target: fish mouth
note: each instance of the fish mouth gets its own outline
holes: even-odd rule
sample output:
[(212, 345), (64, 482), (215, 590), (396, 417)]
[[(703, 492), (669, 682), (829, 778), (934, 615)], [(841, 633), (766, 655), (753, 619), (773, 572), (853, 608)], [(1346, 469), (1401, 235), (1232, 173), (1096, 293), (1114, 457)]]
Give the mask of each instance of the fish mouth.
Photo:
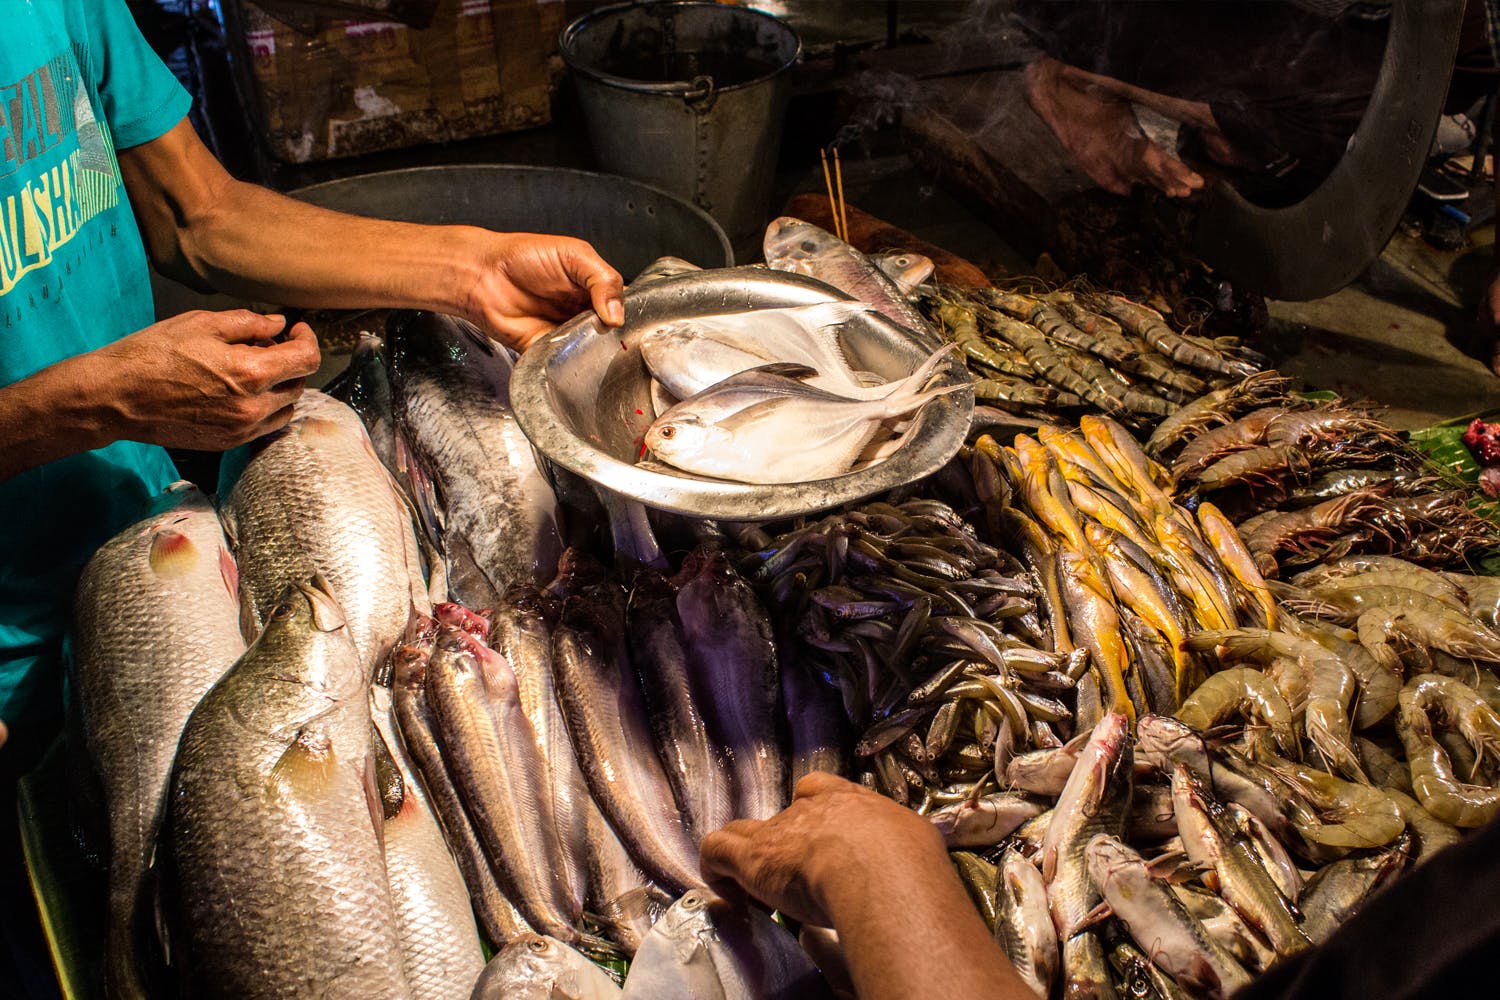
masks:
[(327, 633), (336, 631), (347, 625), (347, 618), (342, 608), (332, 591), (331, 585), (321, 573), (316, 573), (307, 582), (298, 584), (297, 588), (307, 599), (310, 607), (313, 626), (319, 631)]

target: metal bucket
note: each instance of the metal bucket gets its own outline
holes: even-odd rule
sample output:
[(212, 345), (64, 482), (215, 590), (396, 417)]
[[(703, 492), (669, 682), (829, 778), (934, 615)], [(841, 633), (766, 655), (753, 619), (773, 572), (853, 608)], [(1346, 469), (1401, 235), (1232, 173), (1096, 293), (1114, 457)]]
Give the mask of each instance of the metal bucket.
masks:
[(576, 20), (563, 31), (559, 47), (575, 81), (598, 163), (605, 170), (651, 183), (689, 199), (713, 215), (726, 230), (739, 260), (755, 259), (768, 214), (783, 121), (790, 91), (789, 69), (796, 63), (802, 45), (795, 32), (776, 17), (756, 10), (708, 2), (646, 2), (601, 8)]

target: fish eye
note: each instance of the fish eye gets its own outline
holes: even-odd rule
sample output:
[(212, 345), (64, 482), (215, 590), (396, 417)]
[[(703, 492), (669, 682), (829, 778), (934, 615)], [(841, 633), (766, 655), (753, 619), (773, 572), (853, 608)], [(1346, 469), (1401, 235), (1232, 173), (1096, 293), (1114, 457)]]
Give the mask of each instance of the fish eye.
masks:
[(282, 602), (273, 609), (270, 616), (273, 619), (285, 619), (291, 616), (293, 612), (293, 606), (288, 602)]
[(817, 243), (809, 238), (801, 243), (801, 249), (806, 252), (811, 253), (815, 252), (817, 249)]
[(660, 437), (666, 440), (671, 440), (675, 435), (675, 428), (671, 425), (665, 425), (659, 429)]
[(544, 953), (548, 950), (548, 942), (540, 938), (528, 941), (528, 947), (534, 952), (539, 954)]

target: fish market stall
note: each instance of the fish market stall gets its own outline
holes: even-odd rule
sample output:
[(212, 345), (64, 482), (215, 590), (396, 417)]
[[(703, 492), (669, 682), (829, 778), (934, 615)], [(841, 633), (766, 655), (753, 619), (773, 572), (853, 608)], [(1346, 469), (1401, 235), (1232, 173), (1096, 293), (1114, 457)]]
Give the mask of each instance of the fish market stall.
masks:
[[(77, 595), (77, 708), (66, 751), (25, 795), (28, 857), (69, 995), (153, 995), (166, 988), (272, 997), (339, 980), (365, 996), (502, 997), (568, 980), (578, 996), (687, 997), (849, 996), (849, 985), (816, 964), (788, 921), (718, 898), (702, 883), (697, 845), (729, 820), (773, 816), (809, 772), (842, 774), (931, 819), (984, 922), (1040, 995), (1225, 996), (1279, 961), (1324, 940), (1378, 889), (1500, 810), (1499, 578), (1474, 575), (1500, 534), (1471, 492), (1361, 403), (1301, 391), (1241, 343), (1180, 329), (1139, 301), (1081, 285), (932, 286), (920, 254), (869, 257), (808, 222), (784, 217), (765, 233), (766, 266), (707, 269), (665, 258), (628, 287), (625, 326), (610, 332), (581, 315), (516, 360), (461, 319), (397, 313), (326, 392), (305, 392), (287, 432), (230, 455), (215, 499), (182, 485), (93, 557)], [(77, 818), (110, 817), (91, 862), (60, 849), (72, 820), (34, 790), (63, 771), (97, 776), (101, 803), (73, 796)]]

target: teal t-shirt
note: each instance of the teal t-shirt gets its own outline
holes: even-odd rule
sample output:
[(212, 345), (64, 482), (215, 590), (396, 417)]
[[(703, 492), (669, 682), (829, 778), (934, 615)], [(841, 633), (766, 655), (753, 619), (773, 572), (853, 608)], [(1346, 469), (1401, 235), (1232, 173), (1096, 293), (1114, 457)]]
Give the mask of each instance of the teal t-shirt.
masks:
[[(123, 0), (0, 0), (0, 387), (18, 381), (55, 362), (102, 346), (154, 322), (147, 258), (119, 173), (115, 152), (159, 138), (185, 116), (192, 100), (142, 38)], [(119, 441), (99, 451), (71, 456), (0, 483), (0, 715), (19, 744), (48, 738), (61, 712), (60, 646), (78, 573), (91, 553), (132, 518), (146, 500), (175, 478), (175, 470), (162, 448)]]

